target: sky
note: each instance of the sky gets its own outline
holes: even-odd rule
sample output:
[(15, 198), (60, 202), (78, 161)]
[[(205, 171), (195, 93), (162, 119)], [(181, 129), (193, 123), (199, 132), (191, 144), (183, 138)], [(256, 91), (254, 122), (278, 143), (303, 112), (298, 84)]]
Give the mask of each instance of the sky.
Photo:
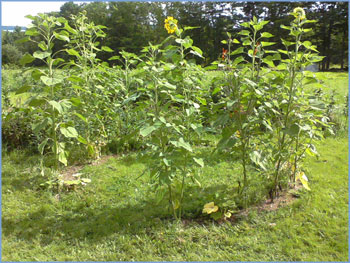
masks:
[[(2, 8), (1, 12), (2, 16), (1, 26), (27, 26), (31, 23), (30, 19), (25, 18), (26, 15), (35, 15), (39, 13), (42, 13), (54, 11), (59, 11), (61, 6), (65, 3), (65, 1), (59, 2), (54, 1), (50, 2), (18, 2), (2, 1)], [(75, 2), (78, 3), (83, 3), (81, 2)]]

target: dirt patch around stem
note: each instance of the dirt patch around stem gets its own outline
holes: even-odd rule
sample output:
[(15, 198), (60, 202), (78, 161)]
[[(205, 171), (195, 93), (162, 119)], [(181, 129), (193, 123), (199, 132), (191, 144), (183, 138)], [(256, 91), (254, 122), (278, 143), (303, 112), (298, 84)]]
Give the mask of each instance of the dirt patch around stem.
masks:
[(279, 209), (280, 208), (287, 206), (291, 204), (299, 198), (299, 196), (298, 191), (303, 188), (302, 184), (298, 182), (293, 188), (289, 188), (283, 191), (279, 192), (278, 196), (273, 199), (275, 200), (268, 199), (261, 203), (257, 205), (244, 209), (241, 210), (236, 213), (235, 213), (229, 218), (225, 220), (218, 221), (218, 223), (222, 223), (226, 221), (231, 221), (229, 222), (235, 223), (240, 219), (244, 218), (244, 217), (248, 216), (249, 212), (255, 209), (258, 213), (275, 211)]
[(257, 211), (258, 213), (275, 211), (283, 207), (287, 206), (291, 204), (299, 198), (298, 191), (303, 188), (302, 184), (298, 182), (294, 187), (291, 187), (283, 191), (279, 192), (278, 196), (274, 198), (273, 203), (270, 198), (266, 200), (261, 203), (239, 211), (235, 213), (234, 212), (230, 218), (223, 218), (216, 220), (210, 218), (206, 216), (199, 216), (201, 217), (191, 219), (187, 218), (181, 219), (184, 226), (188, 225), (192, 223), (196, 223), (201, 225), (205, 225), (209, 222), (215, 222), (218, 224), (228, 223), (235, 224), (249, 215), (250, 211)]
[[(61, 172), (62, 180), (67, 181), (77, 179), (72, 175), (79, 173), (86, 165), (75, 165), (67, 167)], [(117, 157), (116, 155), (105, 155), (100, 158), (96, 160), (93, 160), (90, 164), (86, 164), (88, 165), (93, 166), (101, 165), (107, 162), (109, 159)]]

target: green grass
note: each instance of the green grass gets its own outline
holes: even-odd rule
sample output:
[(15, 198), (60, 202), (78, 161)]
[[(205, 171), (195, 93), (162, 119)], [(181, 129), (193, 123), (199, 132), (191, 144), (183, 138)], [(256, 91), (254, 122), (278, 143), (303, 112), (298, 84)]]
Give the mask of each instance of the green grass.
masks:
[[(60, 193), (60, 201), (52, 190), (42, 190), (38, 186), (43, 179), (38, 175), (37, 158), (18, 151), (4, 154), (2, 172), (2, 212), (3, 216), (2, 257), (4, 261), (148, 261), (171, 261), (175, 260), (196, 261), (210, 260), (251, 261), (346, 261), (348, 257), (348, 213), (347, 138), (328, 138), (319, 145), (320, 158), (307, 158), (305, 163), (312, 191), (303, 193), (293, 204), (279, 209), (273, 212), (258, 212), (254, 209), (245, 217), (233, 224), (229, 223), (219, 224), (208, 220), (201, 223), (187, 220), (185, 224), (176, 222), (168, 218), (164, 203), (156, 204), (154, 191), (147, 183), (147, 176), (136, 180), (147, 164), (131, 155), (121, 158), (111, 158), (106, 163), (95, 166), (86, 166), (83, 170), (84, 176), (93, 179), (90, 184), (75, 191)], [(203, 204), (211, 198), (208, 193), (228, 186), (238, 168), (230, 165), (224, 160), (211, 162), (202, 177), (202, 188), (190, 189), (194, 202), (185, 210), (200, 211)]]

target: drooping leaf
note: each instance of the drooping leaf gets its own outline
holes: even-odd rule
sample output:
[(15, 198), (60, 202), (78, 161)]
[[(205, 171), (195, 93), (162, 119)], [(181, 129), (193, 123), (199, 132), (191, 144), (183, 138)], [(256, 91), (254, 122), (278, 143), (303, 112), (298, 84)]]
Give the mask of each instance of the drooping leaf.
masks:
[(61, 151), (58, 156), (58, 158), (59, 162), (60, 162), (66, 166), (67, 166), (68, 162), (67, 164), (67, 155), (66, 151)]
[(204, 166), (204, 162), (202, 158), (195, 158), (194, 156), (193, 160), (199, 165), (201, 165), (199, 166), (203, 168)]
[(203, 213), (209, 214), (214, 213), (218, 211), (219, 207), (214, 204), (214, 202), (210, 202), (210, 203), (205, 204), (203, 209), (202, 212)]
[(63, 111), (61, 104), (59, 102), (55, 101), (51, 100), (53, 101), (49, 101), (49, 104), (53, 106), (53, 108), (57, 110), (61, 115)]
[[(66, 35), (69, 34), (65, 31), (62, 31), (59, 33), (54, 32), (54, 34), (56, 38), (63, 41), (70, 42), (70, 40), (68, 36), (69, 35)], [(63, 32), (66, 32), (68, 34), (66, 34)]]
[(44, 149), (49, 139), (50, 138), (46, 138), (44, 141), (39, 144), (38, 149), (41, 155), (43, 155)]
[(302, 184), (305, 189), (309, 191), (311, 191), (311, 190), (308, 184), (308, 179), (305, 174), (304, 172), (298, 172), (296, 176), (296, 181), (299, 180)]

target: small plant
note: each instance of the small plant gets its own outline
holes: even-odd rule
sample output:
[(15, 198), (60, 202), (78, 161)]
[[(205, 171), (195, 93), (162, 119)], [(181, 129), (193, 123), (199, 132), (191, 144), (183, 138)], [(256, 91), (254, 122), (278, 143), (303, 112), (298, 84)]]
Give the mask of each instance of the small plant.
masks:
[(215, 203), (214, 202), (210, 202), (206, 204), (205, 204), (202, 211), (203, 214), (210, 215), (211, 218), (217, 221), (220, 220), (224, 220), (229, 219), (232, 215), (234, 211), (230, 210), (232, 209), (232, 204), (230, 204), (230, 207), (225, 206), (225, 204), (221, 205), (215, 205)]

